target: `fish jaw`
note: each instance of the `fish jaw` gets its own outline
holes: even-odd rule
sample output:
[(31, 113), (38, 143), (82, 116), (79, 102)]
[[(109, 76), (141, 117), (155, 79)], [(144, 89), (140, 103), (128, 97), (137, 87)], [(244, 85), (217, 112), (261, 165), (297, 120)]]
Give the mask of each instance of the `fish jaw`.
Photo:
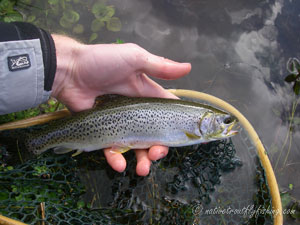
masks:
[(238, 122), (237, 118), (232, 115), (228, 114), (211, 112), (207, 112), (204, 116), (200, 121), (199, 125), (199, 129), (201, 133), (206, 141), (210, 141), (228, 138), (237, 134), (239, 132), (235, 129), (238, 123)]
[(237, 130), (240, 128), (238, 124), (238, 120), (236, 119), (232, 122), (233, 123), (229, 125), (227, 129), (227, 131), (225, 131), (225, 136), (230, 137), (234, 136), (234, 135), (238, 134), (239, 131)]

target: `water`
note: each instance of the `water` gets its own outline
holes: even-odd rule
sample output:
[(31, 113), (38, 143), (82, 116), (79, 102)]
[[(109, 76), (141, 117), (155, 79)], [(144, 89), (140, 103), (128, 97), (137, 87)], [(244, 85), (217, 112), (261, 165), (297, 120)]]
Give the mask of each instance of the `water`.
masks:
[[(135, 42), (152, 52), (175, 60), (192, 63), (192, 72), (187, 76), (175, 81), (159, 82), (167, 87), (190, 89), (205, 92), (221, 98), (232, 104), (251, 122), (265, 146), (276, 174), (280, 190), (288, 190), (295, 199), (300, 199), (300, 181), (296, 178), (300, 176), (299, 126), (299, 107), (296, 107), (294, 124), (290, 133), (289, 119), (292, 113), (292, 107), (295, 100), (291, 85), (283, 81), (288, 74), (286, 63), (290, 57), (300, 58), (300, 2), (295, 0), (258, 0), (248, 1), (244, 0), (226, 1), (211, 0), (207, 1), (188, 1), (172, 0), (156, 1), (129, 1), (111, 1), (116, 7), (120, 17), (124, 24), (122, 31), (118, 33), (119, 37), (127, 42)], [(103, 41), (110, 41), (111, 35), (103, 36)], [(293, 185), (293, 190), (289, 190), (289, 183)]]
[[(174, 60), (192, 63), (192, 72), (187, 76), (175, 81), (157, 81), (166, 87), (195, 90), (208, 93), (221, 98), (235, 106), (249, 120), (256, 130), (265, 146), (272, 164), (281, 191), (289, 191), (292, 197), (299, 201), (300, 197), (300, 177), (299, 124), (299, 107), (295, 107), (294, 122), (291, 127), (292, 108), (295, 98), (291, 85), (283, 81), (288, 74), (286, 63), (291, 56), (300, 59), (300, 2), (296, 0), (226, 0), (222, 1), (216, 0), (144, 0), (111, 0), (106, 3), (114, 6), (116, 15), (122, 21), (122, 29), (118, 32), (100, 31), (96, 43), (112, 43), (118, 38), (126, 42), (134, 42), (151, 52)], [(249, 154), (246, 147), (241, 147), (237, 153), (239, 157), (246, 159), (245, 155)], [(297, 224), (291, 220), (287, 219), (286, 224)], [(85, 20), (85, 27), (89, 26), (91, 21)], [(89, 39), (90, 32), (85, 39)]]

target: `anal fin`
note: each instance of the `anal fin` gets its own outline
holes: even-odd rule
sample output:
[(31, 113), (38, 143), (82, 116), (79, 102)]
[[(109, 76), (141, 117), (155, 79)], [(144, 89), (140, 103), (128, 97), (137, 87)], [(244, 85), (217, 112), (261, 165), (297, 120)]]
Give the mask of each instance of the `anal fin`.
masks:
[[(54, 153), (59, 154), (65, 154), (70, 152), (74, 150), (74, 149), (63, 147), (57, 147), (55, 148), (54, 149)], [(79, 150), (79, 149), (71, 155), (73, 156), (71, 157), (74, 157), (82, 153), (83, 151), (84, 150)]]
[(126, 152), (130, 150), (132, 148), (128, 147), (123, 147), (113, 146), (110, 151), (110, 152), (115, 153), (121, 153), (121, 154)]

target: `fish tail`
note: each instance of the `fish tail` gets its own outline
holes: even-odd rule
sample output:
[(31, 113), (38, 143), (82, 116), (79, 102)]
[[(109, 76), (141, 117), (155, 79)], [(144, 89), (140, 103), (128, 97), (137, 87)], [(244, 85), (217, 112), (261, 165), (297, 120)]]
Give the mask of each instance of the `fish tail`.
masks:
[(2, 155), (2, 159), (7, 163), (7, 162), (11, 161), (10, 164), (21, 163), (32, 157), (32, 152), (31, 154), (30, 150), (26, 144), (26, 140), (27, 140), (29, 135), (27, 130), (25, 129), (17, 129), (13, 130), (9, 130), (1, 131), (0, 134), (0, 154)]

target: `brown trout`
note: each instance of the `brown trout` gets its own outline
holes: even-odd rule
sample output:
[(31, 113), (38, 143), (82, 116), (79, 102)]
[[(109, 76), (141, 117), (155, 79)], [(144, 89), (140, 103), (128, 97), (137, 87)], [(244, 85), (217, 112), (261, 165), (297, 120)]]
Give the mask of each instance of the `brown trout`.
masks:
[(80, 112), (74, 115), (65, 118), (50, 122), (45, 129), (28, 134), (25, 140), (25, 144), (28, 150), (35, 154), (39, 154), (49, 149), (53, 149), (57, 153), (65, 153), (72, 150), (77, 150), (78, 154), (83, 151), (92, 151), (110, 147), (115, 151), (122, 153), (130, 149), (141, 149), (148, 148), (154, 145), (162, 145), (172, 147), (178, 147), (202, 143), (230, 137), (238, 133), (233, 128), (238, 121), (235, 117), (214, 107), (198, 103), (174, 99), (150, 98), (136, 98), (114, 95), (108, 95), (97, 98), (101, 102), (97, 104), (92, 109)]

